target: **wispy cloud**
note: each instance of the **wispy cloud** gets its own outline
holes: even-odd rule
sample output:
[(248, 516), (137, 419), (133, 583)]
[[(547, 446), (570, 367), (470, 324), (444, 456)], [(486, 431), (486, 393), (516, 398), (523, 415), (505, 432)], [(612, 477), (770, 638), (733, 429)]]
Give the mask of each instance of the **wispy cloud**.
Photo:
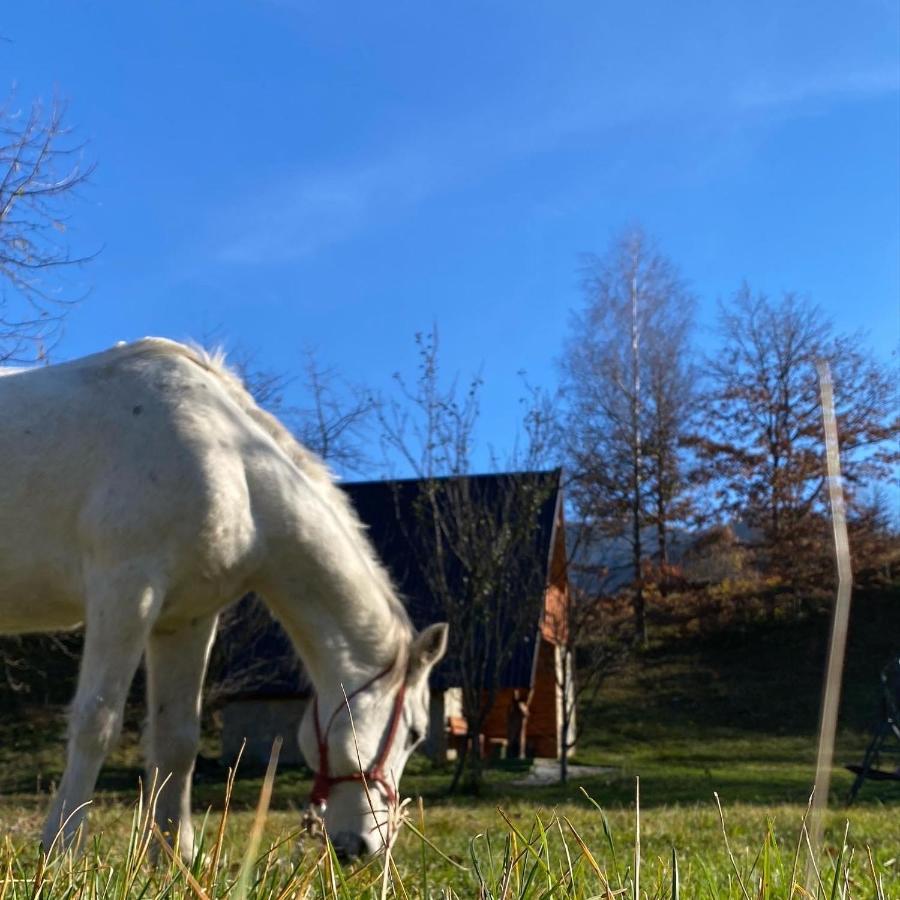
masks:
[[(216, 215), (216, 259), (221, 262), (246, 265), (284, 263), (315, 254), (323, 248), (349, 238), (372, 225), (410, 209), (437, 194), (463, 184), (512, 159), (551, 149), (572, 133), (583, 130), (592, 119), (589, 108), (559, 109), (552, 115), (505, 122), (474, 117), (442, 127), (439, 133), (409, 135), (405, 141), (376, 155), (337, 166), (305, 169), (248, 193), (239, 210)], [(222, 221), (235, 223), (232, 227), (222, 225)]]
[(900, 93), (900, 66), (895, 64), (875, 68), (830, 72), (813, 75), (807, 75), (792, 79), (782, 75), (776, 80), (761, 80), (745, 85), (736, 92), (735, 99), (739, 107), (747, 109), (778, 108), (797, 106), (816, 101), (833, 101), (862, 99)]
[(733, 143), (735, 129), (760, 123), (750, 113), (771, 112), (783, 116), (801, 112), (809, 102), (856, 100), (900, 92), (900, 72), (893, 66), (793, 76), (781, 72), (765, 80), (719, 86), (687, 84), (663, 90), (653, 81), (632, 84), (620, 91), (559, 98), (551, 109), (497, 107), (472, 111), (457, 121), (426, 124), (421, 132), (404, 135), (396, 144), (337, 165), (305, 168), (262, 186), (250, 186), (238, 208), (217, 211), (215, 223), (214, 255), (219, 262), (241, 265), (279, 264), (300, 260), (414, 209), (433, 197), (472, 182), (518, 159), (552, 151), (577, 139), (607, 134), (624, 123), (639, 121), (663, 123), (671, 130), (674, 116), (689, 128), (694, 120), (708, 127), (712, 118), (719, 120)]
[(309, 170), (294, 174), (254, 192), (246, 198), (238, 215), (230, 218), (238, 222), (220, 242), (216, 256), (220, 261), (237, 264), (250, 264), (287, 262), (307, 256), (334, 242), (348, 238), (368, 224), (379, 208), (388, 203), (399, 206), (411, 206), (431, 190), (432, 175), (423, 157), (401, 152), (376, 159), (325, 169)]

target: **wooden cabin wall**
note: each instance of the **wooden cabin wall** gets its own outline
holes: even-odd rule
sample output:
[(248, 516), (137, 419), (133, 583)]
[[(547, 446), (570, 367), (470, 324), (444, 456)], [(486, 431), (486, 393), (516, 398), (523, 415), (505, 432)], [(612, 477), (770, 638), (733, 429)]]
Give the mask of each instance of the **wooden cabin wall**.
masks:
[(559, 749), (558, 738), (558, 713), (556, 671), (556, 646), (543, 639), (540, 646), (535, 677), (534, 690), (530, 707), (531, 711), (528, 722), (528, 737), (527, 742), (535, 756), (557, 758)]
[(567, 639), (567, 630), (568, 620), (567, 613), (570, 597), (567, 570), (568, 564), (565, 541), (565, 528), (561, 511), (558, 516), (550, 564), (550, 577), (548, 587), (545, 593), (544, 613), (541, 624), (541, 633), (546, 640), (554, 644), (564, 644)]
[[(528, 754), (543, 757), (556, 757), (558, 753), (556, 662), (556, 647), (542, 639), (539, 651), (534, 690), (531, 699), (526, 741)], [(488, 713), (483, 730), (486, 740), (507, 740), (509, 708), (513, 702), (514, 688), (498, 690), (495, 701)], [(527, 695), (526, 689), (519, 689), (519, 695), (524, 699)]]

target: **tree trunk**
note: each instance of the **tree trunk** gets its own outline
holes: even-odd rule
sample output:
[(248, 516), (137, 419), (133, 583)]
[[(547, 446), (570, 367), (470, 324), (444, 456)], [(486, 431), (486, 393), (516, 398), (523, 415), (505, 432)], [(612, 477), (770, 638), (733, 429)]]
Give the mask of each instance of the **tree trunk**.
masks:
[(480, 725), (479, 730), (469, 735), (469, 760), (467, 786), (472, 794), (480, 795), (483, 783), (483, 775), (484, 761), (482, 755)]
[(667, 512), (661, 490), (657, 497), (657, 532), (659, 559), (659, 563), (661, 568), (668, 565), (667, 520)]
[(466, 766), (466, 762), (469, 748), (469, 738), (468, 735), (457, 758), (452, 779), (448, 789), (448, 794), (454, 794), (458, 791), (461, 779)]
[(638, 317), (638, 297), (637, 276), (633, 275), (631, 281), (632, 324), (631, 331), (632, 375), (632, 410), (633, 481), (632, 488), (633, 542), (633, 558), (636, 589), (634, 604), (636, 640), (643, 645), (647, 643), (647, 635), (641, 566), (642, 558), (641, 531), (642, 453), (640, 419), (641, 410), (640, 395), (641, 390)]
[(560, 742), (560, 784), (566, 785), (568, 777), (567, 752), (569, 741), (569, 735), (571, 715), (567, 690), (571, 674), (569, 670), (570, 664), (570, 659), (567, 645), (564, 645), (562, 659), (562, 675), (560, 688), (562, 693), (562, 716)]
[(563, 714), (561, 726), (560, 754), (560, 783), (565, 786), (568, 781), (568, 752), (570, 723), (571, 717), (567, 702), (564, 699), (563, 706)]

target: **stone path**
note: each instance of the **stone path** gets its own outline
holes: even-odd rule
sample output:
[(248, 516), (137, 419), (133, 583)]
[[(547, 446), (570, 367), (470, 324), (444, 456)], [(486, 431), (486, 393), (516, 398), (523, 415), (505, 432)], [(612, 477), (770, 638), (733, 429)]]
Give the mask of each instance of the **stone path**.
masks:
[[(547, 758), (535, 758), (531, 768), (525, 776), (512, 782), (515, 786), (529, 786), (553, 784), (559, 782), (559, 760)], [(568, 769), (568, 777), (570, 781), (614, 775), (618, 774), (618, 769), (611, 767), (576, 765), (569, 764)]]

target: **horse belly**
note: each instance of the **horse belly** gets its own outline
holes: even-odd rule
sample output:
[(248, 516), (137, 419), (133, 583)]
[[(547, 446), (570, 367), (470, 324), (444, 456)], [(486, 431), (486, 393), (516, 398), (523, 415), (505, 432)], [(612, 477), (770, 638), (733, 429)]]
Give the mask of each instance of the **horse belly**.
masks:
[(12, 577), (0, 565), (0, 634), (34, 633), (70, 630), (79, 626), (83, 620), (84, 608), (78, 592), (62, 585), (56, 578), (31, 574), (28, 578)]
[(83, 620), (82, 576), (83, 562), (72, 523), (73, 514), (66, 504), (64, 485), (51, 482), (45, 492), (34, 491), (31, 472), (13, 463), (0, 477), (0, 634), (63, 630), (75, 627)]

